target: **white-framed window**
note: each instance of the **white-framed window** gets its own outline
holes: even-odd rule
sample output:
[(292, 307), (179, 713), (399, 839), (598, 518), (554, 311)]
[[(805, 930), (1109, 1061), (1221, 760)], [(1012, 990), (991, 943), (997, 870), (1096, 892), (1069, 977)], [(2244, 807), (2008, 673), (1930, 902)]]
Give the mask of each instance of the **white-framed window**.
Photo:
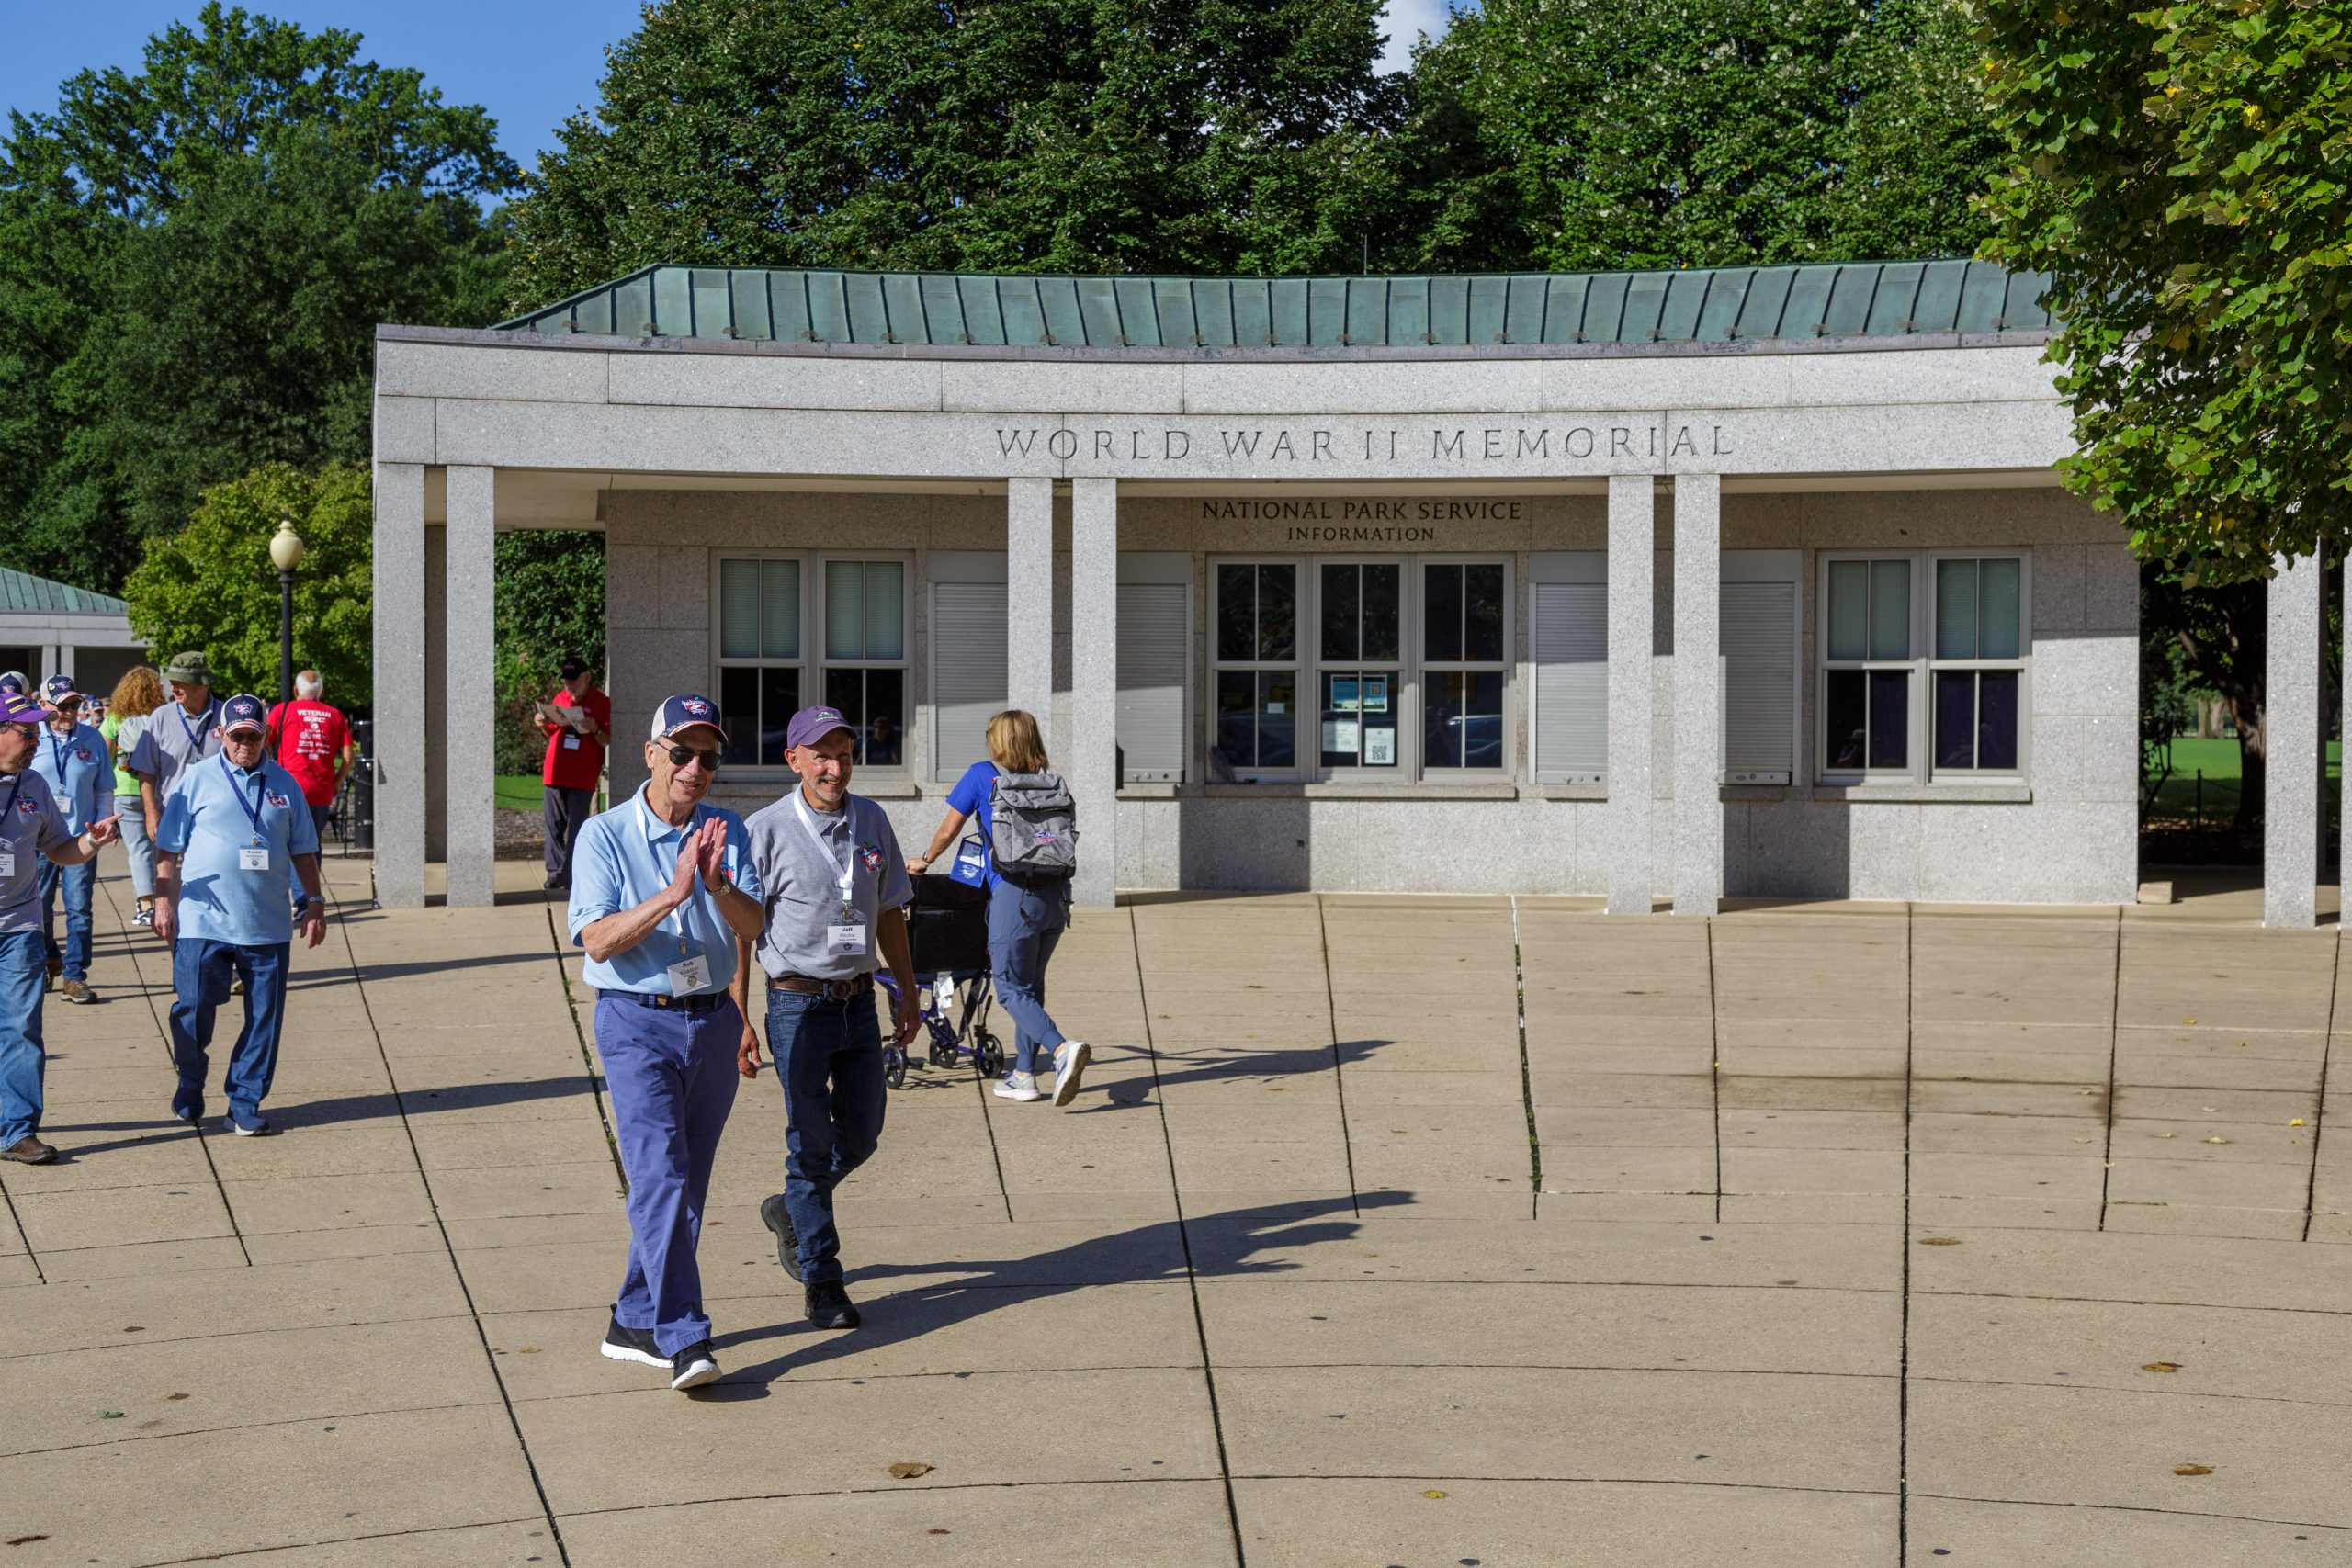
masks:
[(893, 556), (818, 556), (784, 552), (729, 552), (714, 559), (718, 614), (713, 627), (718, 698), (729, 728), (725, 760), (731, 766), (782, 767), (791, 713), (820, 699), (842, 710), (856, 736), (856, 763), (886, 770), (902, 768), (906, 762), (908, 559)]
[(803, 655), (804, 561), (795, 555), (723, 557), (717, 563), (716, 696), (727, 723), (728, 738), (722, 758), (728, 766), (783, 767), (788, 718), (801, 706), (807, 687)]
[(1295, 560), (1218, 559), (1211, 566), (1213, 681), (1216, 694), (1210, 747), (1238, 778), (1295, 773), (1298, 726), (1300, 563)]
[(1928, 782), (1939, 778), (2020, 776), (2027, 767), (2030, 561), (2027, 551), (1825, 553), (1820, 580), (1820, 738), (1815, 764), (1824, 779)]
[(1513, 663), (1513, 608), (1510, 562), (1495, 558), (1391, 556), (1327, 558), (1219, 558), (1211, 562), (1212, 675), (1216, 694), (1210, 746), (1214, 758), (1237, 779), (1340, 777), (1388, 781), (1508, 776), (1512, 765), (1509, 704)]

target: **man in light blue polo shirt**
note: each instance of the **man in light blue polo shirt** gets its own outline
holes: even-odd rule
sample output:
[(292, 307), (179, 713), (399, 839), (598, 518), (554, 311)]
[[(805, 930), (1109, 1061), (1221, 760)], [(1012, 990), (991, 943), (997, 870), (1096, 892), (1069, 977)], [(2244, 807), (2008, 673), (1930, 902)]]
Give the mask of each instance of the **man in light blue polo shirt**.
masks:
[(568, 931), (588, 955), (582, 978), (595, 992), (594, 1030), (628, 1189), (629, 1257), (601, 1351), (605, 1358), (662, 1369), (675, 1391), (695, 1388), (719, 1377), (696, 1259), (699, 1227), (717, 1147), (733, 1102), (746, 976), (736, 962), (736, 942), (754, 939), (763, 928), (761, 888), (741, 820), (733, 813), (704, 804), (726, 741), (719, 710), (700, 694), (671, 697), (655, 715), (644, 755), (650, 780), (635, 795), (585, 822), (571, 859)]
[(257, 697), (242, 694), (222, 705), (219, 753), (187, 769), (167, 801), (154, 842), (157, 855), (153, 931), (172, 947), (175, 994), (169, 1026), (178, 1080), (172, 1114), (189, 1124), (199, 1123), (216, 1010), (228, 997), (232, 977), (243, 982), (246, 1015), (225, 1077), (228, 1128), (243, 1137), (269, 1132), (259, 1108), (271, 1085), (281, 1038), (294, 919), (287, 897), (287, 865), (293, 863), (307, 896), (300, 923), (306, 947), (315, 948), (324, 938), (324, 905), (319, 879), (316, 829), (297, 780), (266, 754), (266, 707)]
[[(77, 835), (104, 815), (113, 773), (106, 739), (96, 727), (80, 721), (82, 698), (71, 675), (60, 673), (44, 682), (41, 699), (48, 716), (32, 766), (50, 786), (69, 831)], [(91, 955), (96, 861), (62, 866), (43, 858), (39, 869), (43, 935), (49, 977), (62, 977), (61, 996), (69, 1003), (85, 1004), (96, 1000), (86, 983)], [(65, 909), (66, 941), (62, 949), (54, 938), (55, 909), (62, 889)]]
[(57, 1152), (37, 1136), (43, 1107), (44, 1047), (42, 1023), (45, 960), (39, 907), (40, 865), (85, 863), (117, 836), (115, 817), (89, 820), (78, 837), (69, 830), (46, 782), (31, 766), (46, 717), (37, 703), (19, 693), (0, 687), (0, 1158), (33, 1166), (52, 1162)]

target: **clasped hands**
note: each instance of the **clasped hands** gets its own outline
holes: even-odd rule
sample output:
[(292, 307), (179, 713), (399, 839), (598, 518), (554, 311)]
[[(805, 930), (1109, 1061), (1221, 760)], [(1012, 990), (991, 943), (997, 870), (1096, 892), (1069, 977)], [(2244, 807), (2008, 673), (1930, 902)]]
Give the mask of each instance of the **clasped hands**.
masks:
[(684, 838), (669, 890), (674, 904), (681, 905), (692, 895), (697, 876), (711, 894), (718, 895), (732, 885), (724, 863), (727, 831), (725, 821), (714, 817)]

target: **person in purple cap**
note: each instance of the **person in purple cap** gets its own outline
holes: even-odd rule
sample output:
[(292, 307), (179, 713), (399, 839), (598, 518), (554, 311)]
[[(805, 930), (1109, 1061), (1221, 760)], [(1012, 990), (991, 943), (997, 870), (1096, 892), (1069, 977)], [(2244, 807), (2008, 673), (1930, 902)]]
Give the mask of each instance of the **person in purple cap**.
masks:
[(78, 835), (69, 830), (51, 789), (31, 763), (40, 741), (43, 709), (20, 693), (0, 689), (0, 1158), (34, 1166), (54, 1161), (56, 1150), (38, 1137), (43, 1107), (44, 1049), (42, 1010), (46, 962), (38, 893), (42, 864), (84, 865), (118, 836), (116, 817), (90, 820)]
[(726, 746), (722, 717), (715, 704), (695, 694), (668, 699), (656, 713), (643, 755), (650, 781), (635, 795), (585, 821), (573, 848), (567, 919), (569, 935), (588, 955), (582, 977), (597, 997), (593, 1021), (628, 1188), (630, 1253), (600, 1353), (607, 1359), (659, 1368), (681, 1392), (719, 1378), (695, 1254), (708, 1183), (737, 1089), (734, 1068), (747, 980), (737, 948), (761, 930), (761, 888), (741, 818), (704, 802)]
[(289, 863), (306, 896), (300, 921), (306, 948), (324, 941), (324, 902), (319, 879), (317, 830), (296, 778), (266, 754), (266, 708), (257, 696), (240, 694), (220, 705), (217, 753), (187, 764), (167, 799), (157, 829), (153, 932), (171, 947), (175, 1001), (168, 1019), (177, 1085), (170, 1106), (175, 1118), (195, 1126), (200, 1122), (215, 1016), (234, 979), (243, 982), (246, 1013), (225, 1076), (226, 1127), (243, 1138), (272, 1130), (259, 1109), (272, 1084), (282, 1035), (294, 919), (288, 895)]
[[(77, 834), (105, 813), (113, 771), (106, 740), (97, 728), (81, 720), (83, 700), (71, 675), (60, 673), (44, 682), (41, 699), (48, 716), (32, 767), (51, 787), (70, 832)], [(40, 899), (49, 977), (62, 982), (61, 994), (68, 1003), (85, 1004), (96, 999), (86, 985), (91, 958), (96, 863), (65, 866), (51, 862), (40, 866)], [(61, 892), (65, 909), (65, 941), (62, 947), (54, 939), (54, 917)]]
[[(820, 705), (802, 709), (788, 721), (786, 761), (801, 780), (798, 789), (751, 816), (746, 824), (765, 897), (756, 952), (766, 976), (768, 1041), (787, 1108), (786, 1187), (763, 1203), (762, 1218), (775, 1235), (782, 1267), (804, 1285), (807, 1316), (818, 1327), (854, 1328), (861, 1320), (843, 1286), (832, 1195), (841, 1181), (876, 1151), (883, 1126), (886, 1089), (873, 973), (887, 960), (906, 1005), (895, 1023), (895, 1043), (905, 1045), (920, 1021), (903, 908), (913, 896), (903, 857), (887, 816), (876, 803), (849, 794), (855, 737), (840, 710)], [(744, 1028), (739, 1066), (747, 1077), (759, 1069), (759, 1036)]]

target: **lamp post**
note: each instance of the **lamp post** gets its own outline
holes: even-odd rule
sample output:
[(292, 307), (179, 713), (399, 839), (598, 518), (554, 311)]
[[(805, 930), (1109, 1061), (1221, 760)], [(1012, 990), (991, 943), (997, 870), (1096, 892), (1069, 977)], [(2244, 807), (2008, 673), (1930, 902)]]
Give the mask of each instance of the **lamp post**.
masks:
[(278, 570), (280, 588), (280, 672), (278, 701), (281, 705), (291, 702), (293, 694), (292, 625), (294, 572), (303, 558), (304, 547), (290, 517), (282, 517), (268, 547), (271, 558)]

